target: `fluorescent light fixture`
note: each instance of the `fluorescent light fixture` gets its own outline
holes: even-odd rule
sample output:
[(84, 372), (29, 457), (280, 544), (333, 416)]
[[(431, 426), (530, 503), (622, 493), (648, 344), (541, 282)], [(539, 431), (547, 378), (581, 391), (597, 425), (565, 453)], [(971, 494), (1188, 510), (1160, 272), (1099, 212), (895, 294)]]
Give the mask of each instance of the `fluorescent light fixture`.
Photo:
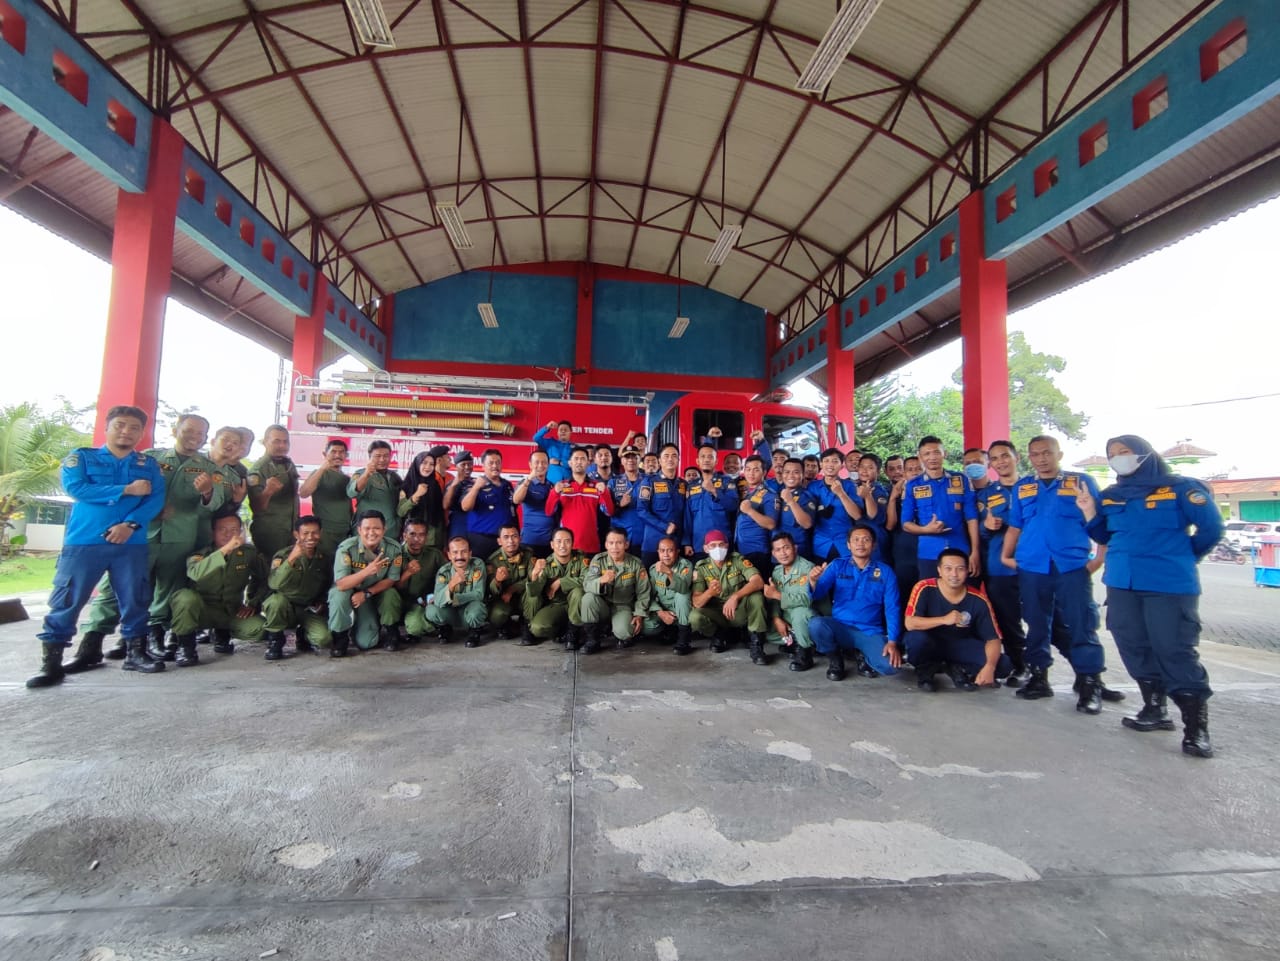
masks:
[(463, 219), (456, 203), (442, 202), (435, 205), (436, 213), (452, 244), (457, 249), (471, 249), (473, 244), (467, 230), (466, 223)]
[(478, 309), (484, 328), (498, 328), (499, 324), (492, 303), (479, 303)]
[(742, 231), (742, 225), (725, 225), (721, 230), (713, 246), (707, 256), (706, 263), (710, 265), (723, 265), (728, 255), (736, 245)]
[(797, 91), (821, 94), (846, 58), (857, 39), (884, 0), (847, 0), (838, 12), (795, 85)]
[(682, 337), (686, 330), (690, 322), (689, 318), (685, 316), (677, 316), (669, 332), (668, 337), (673, 339)]
[(345, 0), (345, 4), (355, 29), (362, 42), (368, 46), (395, 48), (395, 43), (388, 20), (379, 0)]

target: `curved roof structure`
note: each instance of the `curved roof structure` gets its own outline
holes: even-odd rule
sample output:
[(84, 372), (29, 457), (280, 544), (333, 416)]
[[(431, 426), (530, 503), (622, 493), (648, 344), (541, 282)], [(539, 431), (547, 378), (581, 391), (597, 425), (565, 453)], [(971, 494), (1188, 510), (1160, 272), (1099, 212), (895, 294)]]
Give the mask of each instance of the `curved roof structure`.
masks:
[[(359, 40), (343, 0), (44, 0), (53, 11), (358, 304), (463, 270), (497, 264), (586, 261), (676, 275), (762, 307), (798, 331), (1065, 120), (1214, 5), (1207, 0), (885, 0), (822, 94), (800, 93), (795, 83), (831, 21), (834, 4), (812, 0), (382, 0), (395, 47), (367, 47)], [(1011, 257), (1012, 301), (1042, 295), (1147, 247), (1125, 239), (1134, 231), (1275, 160), (1280, 111), (1274, 101)], [(84, 242), (110, 228), (115, 190), (11, 112), (0, 116), (0, 156), (11, 178), (1, 197)], [(181, 236), (174, 259), (186, 293), (221, 318), (280, 350), (292, 337), (292, 316)], [(912, 316), (859, 352), (859, 379), (896, 366), (955, 319), (958, 294)], [(469, 250), (452, 246), (435, 209), (456, 202), (474, 244)], [(707, 252), (726, 224), (743, 228), (736, 248), (721, 266), (706, 263)], [(1180, 234), (1249, 202), (1237, 194), (1228, 203), (1175, 222)]]

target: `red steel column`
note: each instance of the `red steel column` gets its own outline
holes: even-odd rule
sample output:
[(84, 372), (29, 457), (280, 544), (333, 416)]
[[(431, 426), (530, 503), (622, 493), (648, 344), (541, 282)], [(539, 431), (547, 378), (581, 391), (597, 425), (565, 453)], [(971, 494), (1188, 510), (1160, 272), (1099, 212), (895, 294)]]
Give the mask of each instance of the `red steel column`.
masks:
[(296, 315), (295, 321), (292, 362), (294, 379), (300, 376), (315, 379), (322, 365), (325, 342), (324, 331), (329, 298), (327, 278), (318, 270), (315, 275), (313, 307), (310, 316)]
[(133, 193), (122, 190), (118, 193), (112, 252), (112, 274), (102, 372), (94, 434), (95, 443), (103, 443), (106, 411), (115, 404), (132, 404), (146, 411), (150, 419), (142, 446), (150, 446), (156, 409), (165, 309), (170, 286), (177, 207), (181, 189), (184, 140), (171, 125), (157, 118), (153, 123), (146, 192)]
[(827, 350), (827, 386), (828, 402), (827, 441), (830, 446), (837, 446), (836, 422), (845, 422), (851, 443), (855, 437), (855, 411), (854, 350), (842, 350), (839, 346), (839, 335), (840, 307), (838, 303), (828, 308), (826, 322)]
[(573, 387), (575, 394), (584, 396), (590, 391), (592, 376), (591, 366), (593, 323), (593, 293), (595, 274), (593, 265), (583, 262), (579, 267), (577, 279), (578, 288), (574, 367), (586, 372), (573, 375)]
[(1009, 396), (1007, 342), (1007, 263), (985, 259), (982, 192), (976, 192), (961, 202), (959, 209), (960, 235), (959, 239), (961, 310), (961, 333), (963, 352), (963, 434), (966, 447), (986, 447), (991, 441), (1009, 437)]

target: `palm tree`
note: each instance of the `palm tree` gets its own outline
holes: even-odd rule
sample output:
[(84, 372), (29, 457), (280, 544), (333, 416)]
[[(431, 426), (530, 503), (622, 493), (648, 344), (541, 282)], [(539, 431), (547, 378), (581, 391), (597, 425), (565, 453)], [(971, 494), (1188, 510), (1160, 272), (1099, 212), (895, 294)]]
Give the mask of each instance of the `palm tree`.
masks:
[(47, 416), (36, 404), (23, 403), (0, 408), (0, 553), (7, 552), (8, 535), (13, 517), (17, 515), (37, 496), (55, 493), (59, 490), (61, 460), (74, 448), (89, 443), (91, 437), (79, 429), (75, 422), (80, 412), (65, 403), (61, 410)]

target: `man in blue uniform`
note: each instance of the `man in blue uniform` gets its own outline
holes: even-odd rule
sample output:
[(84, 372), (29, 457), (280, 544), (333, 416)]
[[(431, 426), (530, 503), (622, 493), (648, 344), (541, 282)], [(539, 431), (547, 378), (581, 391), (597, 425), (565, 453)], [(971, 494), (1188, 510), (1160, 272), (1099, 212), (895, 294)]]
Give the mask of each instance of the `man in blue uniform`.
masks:
[(963, 474), (946, 470), (943, 466), (945, 453), (940, 438), (926, 435), (919, 444), (918, 453), (923, 472), (921, 476), (906, 485), (901, 518), (903, 531), (918, 535), (917, 550), (918, 580), (935, 577), (937, 572), (937, 559), (943, 549), (950, 547), (965, 551), (969, 559), (969, 576), (975, 578), (981, 574), (981, 556), (977, 509), (972, 485)]
[(803, 484), (803, 462), (796, 458), (787, 458), (780, 471), (781, 485), (777, 492), (779, 505), (779, 530), (790, 535), (800, 556), (813, 561), (812, 533), (818, 509), (817, 501)]
[(735, 549), (752, 562), (761, 573), (762, 578), (767, 581), (774, 566), (771, 550), (771, 539), (780, 522), (780, 510), (777, 495), (764, 484), (764, 459), (759, 455), (753, 454), (746, 459), (743, 468), (743, 477), (745, 484), (739, 504), (739, 512), (734, 531)]
[(684, 524), (685, 520), (686, 483), (679, 475), (679, 454), (676, 444), (667, 443), (659, 450), (659, 471), (645, 477), (639, 488), (638, 515), (645, 528), (641, 560), (650, 568), (658, 559), (658, 543), (665, 537), (670, 537), (683, 547), (688, 545)]
[(875, 453), (863, 453), (858, 462), (856, 477), (857, 486), (856, 492), (863, 505), (864, 520), (876, 528), (877, 544), (885, 560), (889, 560), (888, 546), (890, 542), (887, 529), (889, 493), (889, 488), (880, 481), (881, 469), (881, 460)]
[(64, 459), (61, 471), (61, 487), (76, 500), (64, 536), (64, 547), (58, 559), (49, 606), (38, 638), (42, 644), (42, 669), (26, 683), (30, 689), (59, 684), (67, 673), (79, 673), (103, 664), (102, 633), (84, 636), (75, 658), (64, 667), (62, 654), (76, 632), (77, 619), (99, 579), (106, 573), (119, 603), (126, 648), (125, 670), (151, 673), (163, 670), (163, 662), (151, 662), (144, 655), (151, 590), (148, 575), (147, 527), (165, 504), (165, 483), (159, 465), (151, 456), (135, 451), (145, 429), (147, 415), (136, 406), (113, 406), (107, 414), (103, 448), (77, 448)]
[(983, 548), (983, 585), (992, 606), (1005, 651), (1013, 665), (1007, 686), (1018, 687), (1025, 677), (1026, 667), (1025, 657), (1026, 635), (1022, 623), (1021, 603), (1016, 569), (1006, 566), (1001, 559), (1007, 529), (1006, 524), (1015, 495), (1018, 476), (1018, 456), (1012, 442), (998, 439), (990, 444), (987, 453), (988, 465), (998, 474), (994, 483), (984, 477), (975, 482), (975, 492), (980, 520), (980, 535)]
[(461, 509), (467, 513), (467, 535), (474, 556), (486, 559), (499, 548), (498, 534), (507, 525), (517, 526), (514, 499), (514, 484), (502, 477), (502, 454), (496, 449), (487, 449), (482, 456), (483, 473), (461, 498)]
[(863, 517), (864, 506), (858, 494), (855, 481), (839, 477), (844, 461), (839, 449), (830, 448), (821, 455), (821, 475), (809, 484), (809, 491), (818, 502), (818, 510), (813, 532), (813, 554), (818, 563), (839, 556), (847, 556), (848, 537), (853, 525)]
[(547, 478), (552, 485), (571, 479), (569, 460), (573, 447), (571, 440), (572, 426), (568, 420), (550, 422), (535, 433), (533, 437), (534, 443), (547, 454), (549, 463)]
[(639, 515), (639, 491), (645, 477), (639, 469), (640, 450), (633, 446), (625, 446), (621, 451), (622, 472), (613, 475), (607, 480), (614, 506), (613, 525), (626, 531), (628, 535), (628, 551), (638, 558), (643, 554), (644, 524)]
[(1052, 662), (1050, 644), (1055, 608), (1059, 609), (1070, 633), (1070, 662), (1077, 673), (1078, 711), (1094, 715), (1101, 712), (1101, 675), (1105, 668), (1104, 652), (1096, 635), (1090, 631), (1090, 581), (1088, 567), (1091, 544), (1085, 517), (1076, 501), (1083, 490), (1096, 501), (1099, 493), (1092, 479), (1085, 474), (1061, 471), (1062, 452), (1055, 438), (1041, 435), (1030, 440), (1028, 454), (1034, 473), (1018, 480), (1009, 514), (1001, 559), (1005, 565), (1017, 569), (1023, 618), (1027, 625), (1027, 661), (1031, 677), (1015, 694), (1027, 700), (1053, 696), (1047, 673)]
[(828, 656), (827, 678), (838, 682), (846, 675), (842, 649), (852, 649), (858, 662), (858, 674), (869, 677), (895, 673), (901, 662), (901, 653), (897, 643), (901, 635), (898, 585), (892, 568), (872, 557), (875, 547), (875, 532), (873, 526), (863, 523), (855, 526), (848, 535), (848, 557), (840, 557), (813, 570), (811, 594), (815, 603), (829, 597), (833, 599), (833, 614), (829, 617), (812, 617), (809, 622), (809, 631), (816, 650)]
[(717, 454), (715, 446), (705, 443), (698, 449), (697, 466), (700, 476), (688, 487), (686, 506), (686, 543), (691, 547), (696, 560), (706, 556), (702, 549), (707, 531), (715, 530), (731, 532), (738, 505), (738, 489), (736, 484), (715, 468)]
[(535, 450), (529, 457), (529, 472), (513, 492), (513, 504), (521, 508), (520, 540), (532, 553), (535, 558), (545, 558), (551, 555), (550, 541), (554, 530), (559, 526), (558, 517), (546, 514), (546, 504), (553, 486), (548, 477), (549, 460), (545, 451)]

